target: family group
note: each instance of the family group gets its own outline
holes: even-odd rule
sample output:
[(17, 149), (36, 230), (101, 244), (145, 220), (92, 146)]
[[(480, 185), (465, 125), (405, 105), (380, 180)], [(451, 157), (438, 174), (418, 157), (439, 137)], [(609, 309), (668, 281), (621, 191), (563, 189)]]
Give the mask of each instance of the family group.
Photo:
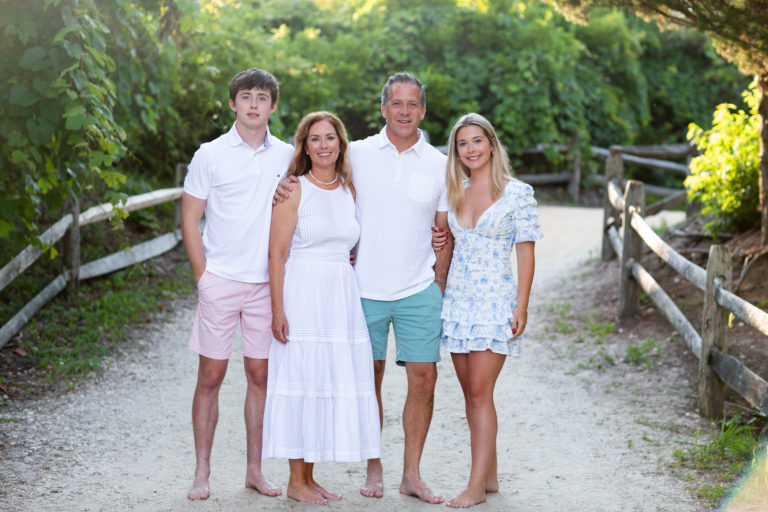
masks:
[[(405, 71), (389, 76), (381, 92), (381, 115), (386, 123), (378, 134), (350, 143), (342, 121), (330, 112), (310, 112), (298, 125), (292, 146), (269, 133), (268, 119), (278, 106), (278, 81), (268, 72), (254, 68), (237, 73), (229, 84), (229, 104), (236, 118), (230, 131), (199, 148), (188, 167), (182, 202), (182, 233), (198, 289), (199, 302), (188, 346), (200, 356), (192, 410), (196, 468), (189, 499), (209, 498), (210, 457), (218, 415), (218, 395), (231, 356), (235, 331), (240, 325), (247, 385), (245, 408), (247, 447), (246, 486), (272, 497), (282, 492), (262, 475), (261, 458), (283, 458), (289, 461), (288, 497), (301, 502), (324, 503), (342, 496), (319, 484), (312, 475), (315, 462), (367, 460), (367, 477), (360, 491), (364, 496), (382, 498), (381, 430), (383, 425), (382, 387), (390, 326), (394, 332), (396, 364), (405, 368), (407, 391), (403, 412), (404, 458), (400, 492), (433, 504), (444, 502), (420, 477), (420, 462), (432, 415), (440, 349), (450, 353), (464, 397), (471, 438), (471, 468), (467, 487), (446, 505), (465, 508), (485, 501), (486, 493), (498, 491), (496, 443), (497, 419), (493, 398), (494, 386), (507, 357), (519, 354), (534, 271), (534, 242), (542, 237), (532, 187), (511, 177), (507, 155), (489, 121), (474, 112), (459, 118), (450, 135), (447, 157), (428, 143), (419, 127), (426, 113), (426, 92), (420, 80)], [(517, 272), (509, 258), (515, 248)], [(206, 223), (201, 235), (200, 222), (204, 214)]]

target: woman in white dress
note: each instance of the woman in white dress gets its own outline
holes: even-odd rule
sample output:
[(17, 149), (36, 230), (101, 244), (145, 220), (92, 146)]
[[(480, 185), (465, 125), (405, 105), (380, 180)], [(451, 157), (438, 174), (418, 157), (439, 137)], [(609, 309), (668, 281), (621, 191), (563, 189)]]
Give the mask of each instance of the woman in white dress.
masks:
[(355, 218), (354, 190), (346, 150), (348, 145), (345, 128), (337, 116), (327, 112), (316, 112), (306, 116), (298, 126), (295, 136), (295, 153), (287, 175), (299, 177), (299, 185), (286, 200), (273, 206), (269, 253), (269, 277), (272, 306), (274, 339), (269, 354), (267, 395), (264, 417), (263, 456), (289, 459), (290, 473), (287, 496), (300, 502), (323, 503), (341, 496), (322, 487), (313, 478), (313, 463), (324, 461), (357, 461), (380, 457), (380, 425), (374, 385), (372, 354), (355, 274), (349, 260), (350, 251), (359, 239), (359, 226)]

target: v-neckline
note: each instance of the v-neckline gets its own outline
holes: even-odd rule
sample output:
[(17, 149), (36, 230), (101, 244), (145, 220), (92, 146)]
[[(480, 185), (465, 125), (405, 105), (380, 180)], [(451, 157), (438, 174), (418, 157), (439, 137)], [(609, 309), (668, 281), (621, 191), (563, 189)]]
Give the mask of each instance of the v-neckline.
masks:
[(477, 219), (474, 226), (470, 227), (463, 226), (460, 222), (454, 211), (454, 217), (456, 220), (458, 226), (463, 229), (470, 230), (475, 230), (480, 223), (485, 214), (501, 201), (506, 193), (507, 187), (512, 180), (513, 179), (509, 179), (505, 184), (504, 188), (500, 197), (489, 205), (480, 215)]

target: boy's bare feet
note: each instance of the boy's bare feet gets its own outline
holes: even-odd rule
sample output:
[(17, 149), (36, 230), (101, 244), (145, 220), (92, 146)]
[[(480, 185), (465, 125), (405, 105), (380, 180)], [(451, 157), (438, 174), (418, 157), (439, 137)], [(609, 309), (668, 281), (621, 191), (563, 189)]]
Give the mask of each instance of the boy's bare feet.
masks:
[(246, 476), (245, 487), (254, 489), (263, 495), (273, 497), (281, 495), (282, 492), (280, 488), (274, 485), (259, 472), (253, 471), (249, 471)]
[(188, 498), (191, 500), (205, 500), (210, 496), (209, 483), (209, 478), (210, 470), (206, 469), (199, 470), (196, 470), (193, 485), (188, 494)]
[(416, 479), (412, 480), (404, 475), (400, 487), (400, 493), (406, 495), (417, 497), (426, 503), (437, 504), (441, 503), (445, 500), (441, 496), (434, 493), (422, 479)]
[(447, 502), (446, 506), (453, 508), (465, 508), (473, 506), (486, 501), (486, 495), (485, 491), (476, 491), (468, 489), (465, 489), (460, 495)]

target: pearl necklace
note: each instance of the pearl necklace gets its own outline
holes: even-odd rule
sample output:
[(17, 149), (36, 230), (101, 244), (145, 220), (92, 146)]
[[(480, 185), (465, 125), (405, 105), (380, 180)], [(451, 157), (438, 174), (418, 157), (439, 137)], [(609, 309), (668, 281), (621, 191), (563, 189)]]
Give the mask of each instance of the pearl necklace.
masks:
[(312, 172), (311, 168), (308, 172), (309, 174), (316, 183), (326, 186), (329, 186), (335, 183), (338, 179), (338, 173), (335, 173), (335, 175), (334, 179), (328, 182), (325, 182), (320, 180), (316, 178)]

